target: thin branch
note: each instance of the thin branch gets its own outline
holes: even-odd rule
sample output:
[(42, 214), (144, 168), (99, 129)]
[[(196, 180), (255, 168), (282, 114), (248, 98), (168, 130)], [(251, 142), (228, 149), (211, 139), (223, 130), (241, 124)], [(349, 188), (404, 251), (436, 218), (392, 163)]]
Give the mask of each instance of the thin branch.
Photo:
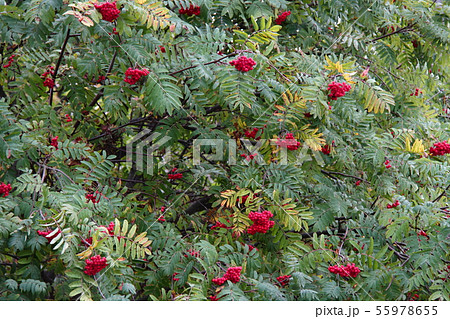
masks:
[(388, 34), (383, 35), (373, 39), (365, 42), (366, 43), (372, 43), (384, 38), (389, 37), (395, 34), (400, 33), (411, 31), (415, 30), (412, 28), (415, 24), (415, 23), (413, 24), (409, 24), (406, 26), (390, 33)]
[(379, 197), (378, 195), (377, 197), (372, 203), (370, 207), (371, 211), (378, 200), (379, 198)]
[(444, 190), (437, 198), (432, 201), (434, 203), (440, 200), (446, 193), (450, 188), (450, 183)]
[[(105, 76), (105, 81), (111, 72), (116, 58), (118, 53), (118, 50), (115, 51), (109, 66)], [(102, 87), (102, 88), (97, 94), (94, 98), (89, 105), (89, 107), (90, 107), (94, 106), (97, 102), (103, 95), (104, 91), (104, 87)]]
[[(70, 37), (70, 28), (68, 28), (67, 32), (66, 37), (63, 43), (60, 54), (53, 73), (52, 78), (55, 83), (57, 75), (65, 50), (67, 44)], [(52, 105), (53, 101), (53, 95), (54, 89), (52, 86), (50, 89), (49, 104)]]
[[(202, 65), (207, 65), (216, 63), (229, 57), (234, 56), (238, 54), (238, 52), (233, 52), (220, 58), (216, 60), (205, 63)], [(181, 69), (180, 70), (169, 73), (171, 76), (185, 71), (191, 69), (198, 67), (198, 65), (194, 65)]]
[(138, 124), (144, 122), (149, 119), (149, 117), (145, 117), (143, 118), (139, 118), (130, 120), (129, 122), (122, 125), (107, 132), (96, 136), (89, 139), (87, 140), (90, 142), (97, 139), (101, 138), (110, 134), (120, 129), (130, 125)]
[(352, 175), (342, 173), (338, 172), (334, 172), (330, 171), (321, 170), (322, 173), (328, 175), (337, 175), (347, 177), (353, 178), (359, 180), (368, 184), (370, 184), (369, 181), (366, 180), (362, 178)]
[[(104, 87), (102, 87), (102, 88), (97, 94), (88, 106), (89, 107), (90, 107), (94, 106), (103, 95), (104, 91)], [(106, 74), (105, 77), (105, 81), (111, 72), (117, 55), (118, 54), (118, 50), (115, 50), (114, 54), (111, 61)], [(74, 128), (71, 134), (73, 136), (76, 131), (81, 123), (78, 119), (74, 125)]]
[(338, 250), (338, 255), (341, 255), (341, 251), (347, 237), (348, 233), (348, 226), (346, 226), (346, 230), (344, 235), (342, 239), (342, 242)]

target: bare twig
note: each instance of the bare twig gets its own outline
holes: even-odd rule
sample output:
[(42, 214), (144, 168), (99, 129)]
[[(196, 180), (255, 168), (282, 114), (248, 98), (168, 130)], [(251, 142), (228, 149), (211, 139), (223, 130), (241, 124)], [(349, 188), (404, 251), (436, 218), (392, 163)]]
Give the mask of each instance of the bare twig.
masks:
[[(56, 81), (57, 74), (64, 55), (65, 49), (68, 41), (70, 37), (70, 27), (67, 31), (66, 37), (63, 43), (59, 57), (55, 67), (55, 69), (52, 76), (53, 81)], [(50, 89), (49, 104), (52, 105), (53, 101), (53, 95), (54, 89), (52, 86)]]
[(433, 203), (439, 201), (446, 193), (450, 188), (450, 183), (444, 190), (437, 198), (432, 201)]
[(338, 172), (334, 172), (330, 171), (321, 170), (322, 173), (328, 175), (337, 175), (347, 177), (353, 178), (361, 181), (365, 183), (370, 184), (369, 181), (366, 180), (362, 178), (352, 175), (342, 173)]
[[(214, 64), (215, 63), (220, 62), (220, 61), (229, 57), (237, 55), (240, 52), (233, 52), (231, 53), (213, 61), (208, 62), (203, 64), (204, 65)], [(197, 65), (193, 65), (173, 72), (169, 73), (171, 76), (176, 74), (179, 73), (183, 72), (187, 70), (192, 69), (197, 67)]]
[(413, 24), (409, 24), (406, 26), (390, 33), (388, 34), (383, 35), (368, 41), (365, 42), (368, 43), (372, 43), (384, 38), (389, 37), (395, 34), (400, 33), (412, 31), (414, 30), (413, 26), (416, 24), (414, 22)]

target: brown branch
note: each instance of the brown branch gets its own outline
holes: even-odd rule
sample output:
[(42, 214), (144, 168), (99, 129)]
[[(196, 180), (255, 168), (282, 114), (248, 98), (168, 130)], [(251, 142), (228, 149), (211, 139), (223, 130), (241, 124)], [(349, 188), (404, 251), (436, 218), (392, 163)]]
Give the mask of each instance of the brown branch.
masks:
[[(202, 65), (207, 65), (216, 63), (221, 61), (222, 60), (232, 56), (234, 56), (238, 54), (238, 52), (233, 52), (220, 58), (216, 60), (205, 63)], [(194, 66), (191, 66), (181, 69), (180, 70), (169, 73), (171, 76), (176, 74), (179, 73), (183, 72), (187, 70), (192, 69), (197, 67), (197, 65), (192, 65)]]
[[(93, 99), (91, 102), (88, 106), (89, 107), (90, 107), (94, 106), (103, 95), (104, 91), (104, 87), (102, 87), (102, 88)], [(105, 77), (105, 81), (107, 78), (109, 73), (111, 73), (116, 57), (118, 53), (118, 51), (117, 49), (114, 53), (106, 74)], [(71, 134), (73, 136), (76, 131), (81, 123), (78, 119), (74, 125), (74, 128)]]
[(129, 122), (111, 130), (107, 132), (88, 139), (89, 142), (111, 134), (112, 133), (120, 129), (130, 125), (138, 124), (144, 122), (149, 119), (149, 117), (145, 117), (143, 118), (139, 118), (130, 120)]
[(362, 178), (355, 176), (338, 172), (334, 172), (330, 171), (321, 170), (322, 173), (328, 175), (337, 175), (347, 177), (353, 178), (364, 182), (368, 184), (370, 184), (369, 181), (366, 180)]
[(372, 43), (384, 38), (389, 37), (395, 34), (400, 33), (406, 32), (414, 30), (412, 27), (416, 24), (415, 23), (413, 24), (409, 24), (405, 27), (399, 29), (388, 34), (383, 35), (373, 39), (365, 42), (366, 43)]
[[(116, 58), (118, 53), (118, 50), (115, 51), (109, 66), (105, 76), (105, 81), (111, 72)], [(103, 95), (104, 91), (104, 87), (102, 87), (102, 88), (97, 94), (94, 98), (89, 105), (89, 107), (90, 107), (94, 106), (97, 102)]]
[[(57, 75), (65, 50), (67, 44), (70, 37), (70, 28), (68, 28), (67, 32), (66, 37), (63, 43), (60, 54), (53, 73), (52, 78), (55, 83)], [(52, 105), (53, 99), (53, 97), (54, 87), (50, 88), (49, 104)]]
[(444, 190), (437, 198), (432, 201), (434, 203), (440, 200), (446, 193), (450, 188), (450, 183)]

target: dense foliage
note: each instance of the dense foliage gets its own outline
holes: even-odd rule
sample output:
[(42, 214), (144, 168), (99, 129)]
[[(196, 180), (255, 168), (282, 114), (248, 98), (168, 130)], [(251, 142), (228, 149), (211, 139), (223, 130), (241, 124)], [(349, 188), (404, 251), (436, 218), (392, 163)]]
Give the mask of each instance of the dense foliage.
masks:
[(448, 100), (449, 30), (450, 7), (441, 1), (421, 0), (355, 0), (341, 1), (233, 0), (161, 1), (137, 0), (109, 2), (60, 0), (0, 1), (0, 113), (0, 299), (9, 300), (449, 300), (450, 178), (450, 108)]

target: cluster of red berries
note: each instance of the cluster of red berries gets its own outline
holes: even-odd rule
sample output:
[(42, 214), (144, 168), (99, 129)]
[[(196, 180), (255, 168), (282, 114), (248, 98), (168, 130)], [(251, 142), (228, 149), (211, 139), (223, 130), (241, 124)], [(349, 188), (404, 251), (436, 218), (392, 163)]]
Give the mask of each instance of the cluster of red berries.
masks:
[[(106, 227), (109, 235), (112, 236), (114, 236), (114, 232), (115, 224), (114, 222), (110, 222), (108, 226), (109, 227)], [(105, 227), (105, 226), (101, 226), (104, 227)]]
[(443, 142), (434, 143), (432, 148), (431, 146), (429, 151), (432, 156), (444, 155), (450, 153), (450, 144), (447, 143), (447, 141), (443, 141)]
[[(160, 222), (164, 222), (166, 221), (164, 217), (164, 215), (160, 215), (158, 218), (159, 223)], [(165, 206), (162, 206), (160, 210), (162, 214), (165, 212), (166, 208)]]
[(125, 73), (125, 77), (124, 81), (132, 85), (139, 81), (141, 77), (146, 76), (150, 73), (147, 69), (142, 69), (142, 70), (134, 68), (128, 68), (126, 72)]
[(217, 220), (216, 224), (211, 227), (211, 231), (212, 230), (216, 228), (220, 228), (231, 229), (232, 227), (227, 226), (224, 224), (218, 221)]
[(424, 93), (420, 90), (418, 89), (420, 88), (416, 88), (414, 93), (411, 93), (410, 96), (419, 96), (417, 95)]
[(106, 76), (102, 75), (101, 76), (100, 75), (96, 81), (96, 83), (101, 83), (106, 80)]
[(48, 66), (46, 71), (41, 75), (41, 78), (44, 79), (43, 85), (46, 87), (51, 88), (52, 88), (55, 86), (55, 82), (54, 81), (51, 77), (54, 73), (54, 67), (52, 66)]
[(239, 155), (244, 158), (248, 161), (250, 161), (256, 157), (257, 153), (253, 154), (251, 154), (247, 156), (247, 155), (243, 154)]
[(159, 48), (162, 53), (165, 53), (166, 51), (165, 47), (160, 45), (159, 44)]
[(341, 275), (339, 276), (346, 277), (350, 277), (355, 278), (362, 271), (357, 267), (356, 267), (354, 263), (352, 264), (347, 264), (347, 266), (342, 266), (344, 265), (338, 266), (330, 266), (328, 269), (331, 273)]
[(250, 252), (255, 249), (257, 252), (258, 250), (258, 249), (252, 245), (248, 244), (241, 243), (244, 247), (246, 244), (249, 248), (249, 252)]
[(330, 92), (328, 96), (333, 100), (337, 100), (337, 98), (342, 97), (344, 96), (346, 92), (350, 91), (351, 87), (350, 85), (344, 82), (343, 83), (339, 83), (334, 81), (328, 85), (328, 89)]
[(289, 284), (289, 281), (291, 277), (290, 275), (283, 275), (285, 276), (280, 276), (276, 278), (276, 279), (282, 287), (283, 287)]
[(274, 23), (278, 25), (281, 25), (287, 18), (291, 13), (291, 11), (285, 11), (278, 15), (279, 16), (275, 19)]
[(0, 185), (0, 195), (2, 195), (2, 197), (6, 197), (10, 194), (9, 193), (12, 189), (11, 185), (10, 184), (6, 184), (2, 183)]
[(200, 15), (200, 7), (196, 5), (190, 4), (189, 8), (184, 9), (186, 8), (181, 7), (181, 9), (179, 9), (179, 13), (182, 14), (189, 16), (191, 16), (196, 15), (196, 16)]
[(54, 136), (56, 137), (51, 138), (51, 143), (49, 144), (57, 149), (58, 149), (58, 136)]
[(385, 168), (387, 168), (388, 169), (392, 167), (392, 165), (391, 165), (389, 160), (387, 160), (384, 162)]
[(65, 114), (65, 119), (66, 117), (65, 121), (68, 122), (72, 122), (73, 120), (69, 114)]
[(428, 238), (429, 236), (428, 235), (425, 231), (421, 230), (420, 230), (417, 235), (419, 236), (423, 236)]
[(278, 146), (286, 148), (289, 150), (297, 150), (300, 146), (301, 143), (297, 141), (296, 140), (293, 135), (292, 133), (287, 133), (285, 137), (286, 138), (282, 140), (278, 139), (276, 143)]
[(219, 278), (216, 278), (212, 279), (212, 282), (217, 285), (221, 285), (225, 283), (228, 279), (229, 280), (234, 283), (236, 283), (240, 281), (240, 275), (242, 268), (243, 267), (229, 267), (223, 277)]
[(8, 63), (4, 65), (3, 64), (3, 68), (9, 68), (12, 64), (14, 61), (15, 54), (14, 56), (14, 54), (12, 55), (8, 58)]
[(87, 200), (87, 204), (90, 201), (94, 204), (98, 203), (100, 201), (100, 197), (98, 197), (98, 194), (102, 194), (98, 191), (96, 191), (95, 194), (86, 194), (85, 197)]
[(248, 138), (254, 138), (255, 140), (256, 136), (257, 132), (258, 134), (259, 128), (253, 128), (253, 130), (249, 131), (251, 130), (246, 130), (244, 133), (244, 135)]
[(394, 203), (390, 204), (387, 205), (388, 210), (389, 209), (394, 208), (400, 205), (400, 203), (397, 199)]
[(179, 281), (180, 279), (181, 278), (176, 278), (176, 275), (180, 274), (176, 272), (174, 272), (172, 276), (172, 280), (175, 281)]
[(326, 155), (329, 155), (331, 151), (331, 147), (328, 145), (326, 145), (321, 148), (321, 152)]
[(219, 299), (220, 298), (216, 298), (218, 297), (214, 295), (210, 296), (209, 297), (210, 301), (218, 301)]
[[(188, 253), (193, 257), (199, 258), (200, 256), (200, 252), (193, 249), (188, 249), (187, 252)], [(188, 257), (188, 255), (186, 254), (184, 254), (184, 257)]]
[(115, 20), (119, 17), (120, 11), (117, 7), (115, 0), (114, 2), (105, 2), (97, 4), (94, 4), (94, 6), (100, 13), (102, 15), (102, 19), (109, 22), (113, 22)]
[(234, 66), (237, 70), (243, 72), (247, 72), (253, 69), (256, 64), (256, 63), (252, 58), (248, 58), (244, 56), (240, 56), (240, 57), (236, 59), (229, 62), (229, 64)]
[(419, 299), (420, 298), (419, 294), (415, 293), (417, 294), (411, 295), (411, 293), (408, 293), (408, 298), (410, 298), (410, 300), (415, 301)]
[(92, 237), (90, 237), (86, 239), (82, 239), (81, 245), (82, 244), (86, 247), (88, 247), (92, 245), (92, 239), (93, 241)]
[(48, 241), (49, 243), (60, 233), (62, 232), (58, 229), (58, 231), (53, 235), (49, 237), (47, 236), (53, 232), (53, 230), (47, 231), (39, 231), (39, 230), (37, 231), (38, 235), (45, 237)]
[(248, 233), (252, 235), (256, 233), (265, 233), (271, 228), (274, 226), (274, 221), (269, 220), (269, 218), (273, 217), (273, 214), (269, 211), (264, 211), (260, 213), (258, 212), (250, 212), (249, 215), (249, 219), (253, 221), (255, 223), (249, 227), (247, 231)]
[(114, 34), (114, 35), (118, 35), (119, 33), (115, 27), (114, 27), (111, 33), (108, 33), (109, 36), (110, 34), (110, 36)]
[(105, 257), (101, 257), (100, 255), (96, 255), (86, 260), (86, 263), (84, 273), (87, 275), (93, 276), (99, 272), (107, 266), (106, 259)]
[(174, 168), (170, 171), (172, 172), (168, 174), (168, 179), (171, 180), (175, 180), (180, 179), (184, 176), (183, 175), (182, 173), (175, 173), (177, 170), (177, 168)]
[[(245, 195), (241, 197), (241, 199), (238, 198), (236, 201), (238, 204), (240, 203), (244, 204), (242, 203), (246, 203), (249, 198), (249, 195)], [(250, 197), (250, 201), (253, 200), (253, 195), (251, 199)], [(254, 196), (256, 196), (255, 194)]]
[(44, 86), (49, 88), (53, 88), (55, 85), (55, 83), (53, 79), (49, 77), (45, 79), (43, 83)]
[(360, 179), (359, 181), (358, 179), (355, 183), (356, 186), (359, 186), (361, 183)]

